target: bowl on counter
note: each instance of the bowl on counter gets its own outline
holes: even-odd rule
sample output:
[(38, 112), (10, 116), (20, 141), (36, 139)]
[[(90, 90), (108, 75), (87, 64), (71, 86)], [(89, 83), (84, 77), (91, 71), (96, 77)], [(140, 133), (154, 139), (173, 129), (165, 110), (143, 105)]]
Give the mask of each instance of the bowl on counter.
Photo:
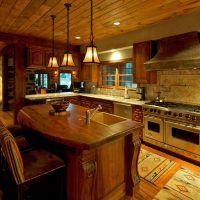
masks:
[(61, 112), (66, 111), (67, 107), (68, 109), (69, 103), (70, 102), (55, 102), (51, 103), (51, 104), (55, 112)]

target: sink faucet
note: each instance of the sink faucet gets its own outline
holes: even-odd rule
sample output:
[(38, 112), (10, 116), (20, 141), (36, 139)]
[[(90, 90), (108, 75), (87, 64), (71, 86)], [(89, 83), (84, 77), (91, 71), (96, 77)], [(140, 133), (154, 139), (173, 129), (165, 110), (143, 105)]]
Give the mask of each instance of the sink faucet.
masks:
[(99, 104), (96, 108), (89, 110), (86, 111), (86, 124), (90, 124), (90, 122), (92, 118), (98, 111), (99, 110), (103, 109), (101, 108), (103, 107)]

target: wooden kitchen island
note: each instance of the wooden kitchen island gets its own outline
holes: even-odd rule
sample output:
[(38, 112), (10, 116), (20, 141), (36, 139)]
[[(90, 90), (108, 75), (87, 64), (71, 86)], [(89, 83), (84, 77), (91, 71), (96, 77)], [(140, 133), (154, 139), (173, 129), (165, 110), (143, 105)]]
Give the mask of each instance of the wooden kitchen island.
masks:
[[(139, 182), (139, 177), (137, 169), (137, 162), (140, 146), (139, 134), (143, 126), (141, 123), (126, 119), (122, 119), (121, 122), (108, 124), (100, 121), (93, 121), (92, 119), (89, 125), (86, 124), (85, 113), (87, 108), (71, 104), (69, 106), (66, 113), (62, 115), (53, 115), (49, 113), (53, 110), (51, 104), (45, 104), (41, 105), (35, 105), (23, 107), (18, 114), (18, 122), (25, 127), (30, 128), (38, 132), (45, 138), (54, 142), (59, 145), (66, 147), (64, 153), (67, 164), (66, 185), (67, 200), (118, 200), (126, 196), (133, 196), (133, 186)], [(109, 120), (115, 119), (115, 116), (110, 114), (105, 114), (109, 116)]]

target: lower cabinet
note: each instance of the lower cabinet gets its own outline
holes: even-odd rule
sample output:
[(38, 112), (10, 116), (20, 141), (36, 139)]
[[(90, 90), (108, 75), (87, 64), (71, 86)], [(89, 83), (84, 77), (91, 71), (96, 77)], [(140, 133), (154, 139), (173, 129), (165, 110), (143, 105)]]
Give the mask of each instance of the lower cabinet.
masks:
[(46, 102), (46, 100), (44, 99), (25, 99), (25, 105), (32, 105), (41, 104), (45, 104)]
[(64, 101), (69, 102), (76, 105), (80, 105), (80, 97), (78, 96), (69, 96), (71, 97), (66, 97), (65, 96)]
[(100, 111), (109, 113), (113, 114), (114, 106), (113, 107), (113, 102), (108, 100), (96, 99), (97, 98), (85, 97), (81, 96), (79, 97), (80, 99), (80, 105), (84, 107), (90, 108), (93, 109), (91, 108), (95, 108), (100, 104), (102, 106), (102, 110)]
[[(143, 115), (142, 106), (137, 105), (133, 105), (132, 108), (133, 116), (132, 114), (132, 119), (135, 121), (143, 123)], [(143, 130), (142, 129), (139, 135), (141, 140), (142, 138), (143, 140)]]
[(41, 99), (35, 99), (33, 100), (25, 99), (25, 104), (28, 105), (40, 104), (51, 103), (61, 101), (69, 102), (73, 104), (80, 105), (84, 107), (90, 108), (91, 109), (95, 108), (100, 104), (102, 107), (102, 112), (105, 112), (113, 114), (114, 106), (113, 107), (113, 102), (108, 100), (104, 100), (95, 98), (79, 96), (69, 96), (67, 97), (59, 97), (55, 98)]

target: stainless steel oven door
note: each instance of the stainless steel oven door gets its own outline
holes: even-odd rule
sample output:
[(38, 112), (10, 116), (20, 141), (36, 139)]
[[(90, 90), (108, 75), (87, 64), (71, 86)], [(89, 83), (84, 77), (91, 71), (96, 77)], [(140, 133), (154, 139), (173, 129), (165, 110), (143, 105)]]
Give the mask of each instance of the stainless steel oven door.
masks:
[(144, 142), (146, 137), (149, 138), (162, 142), (164, 142), (164, 125), (163, 127), (164, 122), (163, 118), (158, 117), (149, 115), (145, 115), (144, 118), (144, 126), (145, 124), (144, 131), (144, 138), (143, 136)]
[(168, 144), (187, 151), (200, 155), (200, 127), (198, 126), (196, 126), (182, 122), (166, 120), (165, 123), (165, 134), (166, 144)]

